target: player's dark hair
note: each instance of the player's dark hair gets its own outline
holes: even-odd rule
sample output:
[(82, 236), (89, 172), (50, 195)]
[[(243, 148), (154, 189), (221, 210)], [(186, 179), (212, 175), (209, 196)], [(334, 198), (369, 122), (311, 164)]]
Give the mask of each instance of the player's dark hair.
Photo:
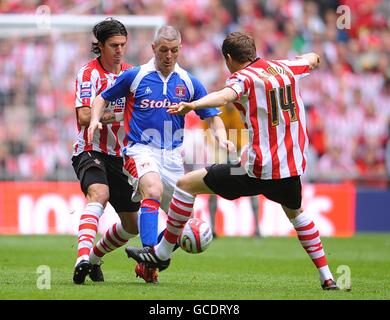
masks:
[(226, 60), (228, 54), (236, 61), (241, 63), (246, 62), (253, 61), (257, 58), (256, 52), (256, 48), (255, 44), (254, 39), (250, 36), (241, 32), (231, 32), (225, 39), (222, 45), (222, 52)]
[(98, 45), (100, 43), (104, 45), (106, 40), (113, 36), (122, 35), (127, 37), (127, 31), (124, 25), (119, 21), (112, 18), (108, 18), (96, 24), (93, 28), (93, 33), (98, 42), (92, 42), (91, 51), (96, 54), (100, 56), (100, 49)]

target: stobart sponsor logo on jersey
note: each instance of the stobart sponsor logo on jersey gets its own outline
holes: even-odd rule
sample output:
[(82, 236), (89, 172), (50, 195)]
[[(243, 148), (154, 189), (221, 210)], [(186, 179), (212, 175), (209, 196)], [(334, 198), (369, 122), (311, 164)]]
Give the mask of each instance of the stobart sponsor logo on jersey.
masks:
[(179, 104), (175, 102), (171, 102), (169, 99), (165, 98), (164, 100), (157, 100), (145, 99), (141, 100), (140, 104), (140, 108), (144, 109), (149, 108), (167, 108), (172, 105), (176, 105)]

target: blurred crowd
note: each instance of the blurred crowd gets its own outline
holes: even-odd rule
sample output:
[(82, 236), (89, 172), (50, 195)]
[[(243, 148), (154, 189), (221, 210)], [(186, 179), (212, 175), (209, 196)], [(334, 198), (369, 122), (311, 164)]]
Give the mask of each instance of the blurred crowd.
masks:
[[(313, 51), (321, 55), (321, 67), (302, 80), (301, 93), (307, 108), (307, 119), (310, 144), (308, 167), (305, 176), (306, 181), (325, 182), (352, 181), (361, 184), (387, 185), (390, 168), (389, 120), (390, 116), (390, 13), (390, 2), (377, 0), (328, 0), (314, 1), (292, 0), (181, 0), (43, 1), (0, 1), (0, 13), (34, 13), (38, 5), (48, 5), (52, 14), (164, 15), (169, 24), (176, 26), (182, 33), (183, 46), (179, 63), (200, 79), (209, 91), (222, 88), (228, 75), (219, 49), (226, 34), (240, 29), (254, 36), (260, 57), (275, 59), (293, 58), (302, 53)], [(74, 80), (79, 68), (94, 56), (90, 53), (91, 31), (74, 33), (52, 30), (49, 35), (39, 36), (0, 37), (0, 180), (75, 180), (70, 161), (76, 128), (74, 105)], [(127, 63), (140, 64), (147, 62), (152, 55), (151, 44), (153, 29), (129, 28)], [(229, 129), (242, 128), (232, 108), (226, 107), (224, 113), (226, 119), (237, 119), (226, 124)], [(202, 126), (192, 117), (188, 123), (191, 128)]]

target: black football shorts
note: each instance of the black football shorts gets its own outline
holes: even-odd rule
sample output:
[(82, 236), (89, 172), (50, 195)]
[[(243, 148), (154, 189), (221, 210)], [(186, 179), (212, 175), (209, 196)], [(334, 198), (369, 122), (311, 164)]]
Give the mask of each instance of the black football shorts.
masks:
[[(302, 197), (301, 192), (302, 188), (300, 178), (301, 177), (297, 176), (287, 178), (270, 180), (264, 180), (248, 176), (244, 169), (238, 165), (226, 164), (213, 164), (213, 165), (206, 167), (207, 173), (204, 179), (205, 184), (216, 194), (221, 196), (226, 199), (233, 200), (243, 196), (263, 195), (268, 199), (276, 202), (290, 209), (297, 209), (301, 208)], [(237, 173), (237, 170), (241, 171), (241, 175)]]
[(108, 185), (110, 196), (109, 201), (117, 213), (118, 212), (129, 212), (138, 211), (140, 204), (139, 202), (134, 202), (131, 200), (133, 189), (129, 183), (128, 178), (122, 171), (123, 163), (122, 157), (117, 157), (104, 154), (100, 152), (92, 151), (88, 151), (72, 157), (72, 164), (75, 172), (80, 182), (81, 188), (84, 194), (86, 195), (90, 185), (97, 183)]

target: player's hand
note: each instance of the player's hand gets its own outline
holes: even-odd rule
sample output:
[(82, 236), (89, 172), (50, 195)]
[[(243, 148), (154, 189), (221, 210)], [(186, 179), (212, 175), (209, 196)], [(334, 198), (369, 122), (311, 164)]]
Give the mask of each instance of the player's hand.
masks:
[(124, 112), (113, 112), (105, 111), (100, 119), (100, 120), (102, 124), (107, 124), (115, 122), (119, 122), (124, 120)]
[(233, 142), (229, 140), (223, 140), (219, 142), (220, 147), (228, 152), (228, 157), (231, 163), (237, 163), (240, 161), (238, 156), (236, 148)]
[(233, 142), (229, 140), (221, 140), (219, 143), (219, 144), (221, 148), (226, 150), (230, 153), (232, 152), (236, 152), (236, 150), (235, 146)]
[(169, 114), (176, 115), (184, 115), (195, 109), (195, 105), (194, 102), (181, 102), (178, 104), (169, 106), (167, 111)]
[(94, 133), (97, 128), (100, 130), (102, 130), (102, 123), (99, 121), (92, 121), (89, 126), (88, 129), (87, 136), (88, 144), (91, 144), (93, 139)]
[(309, 52), (311, 53), (308, 53), (296, 56), (295, 58), (298, 59), (305, 59), (309, 62), (310, 68), (310, 69), (314, 69), (315, 68), (319, 65), (320, 61), (320, 56), (317, 54), (313, 52)]

